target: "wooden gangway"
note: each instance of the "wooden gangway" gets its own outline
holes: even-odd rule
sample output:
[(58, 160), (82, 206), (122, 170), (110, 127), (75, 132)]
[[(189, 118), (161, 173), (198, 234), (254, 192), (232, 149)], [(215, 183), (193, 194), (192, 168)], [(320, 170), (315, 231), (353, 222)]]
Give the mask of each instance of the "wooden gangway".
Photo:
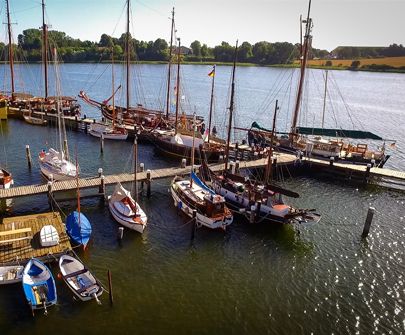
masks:
[[(373, 178), (387, 178), (405, 183), (405, 172), (383, 168), (369, 167), (362, 165), (338, 162), (331, 163), (325, 160), (305, 157), (298, 159), (295, 155), (284, 153), (275, 153), (277, 166), (289, 166), (303, 164), (310, 168), (314, 167), (321, 168), (330, 172), (338, 170), (343, 171), (347, 174), (355, 174), (368, 179)], [(43, 194), (51, 192), (56, 192), (74, 190), (78, 187), (75, 179), (65, 181), (55, 181), (51, 184), (39, 184), (14, 187), (9, 189), (0, 189), (0, 199), (5, 199)], [(83, 178), (79, 178), (78, 183), (80, 189), (100, 188), (100, 186), (112, 185), (118, 183), (126, 183), (134, 181), (134, 174), (126, 173), (119, 174), (93, 177)], [(147, 182), (154, 179), (160, 179), (173, 177), (179, 175), (185, 175), (191, 172), (191, 166), (183, 167), (174, 167), (137, 172), (137, 180)], [(239, 162), (239, 169), (251, 169), (264, 167), (267, 163), (267, 158), (261, 158), (256, 160)], [(219, 164), (211, 164), (210, 169), (214, 171), (220, 171), (224, 169), (224, 163)]]

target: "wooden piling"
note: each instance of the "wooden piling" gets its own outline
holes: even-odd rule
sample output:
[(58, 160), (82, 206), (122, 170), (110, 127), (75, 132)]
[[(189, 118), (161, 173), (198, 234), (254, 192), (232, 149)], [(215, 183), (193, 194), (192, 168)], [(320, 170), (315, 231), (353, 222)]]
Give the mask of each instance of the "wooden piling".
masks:
[[(145, 168), (145, 167), (144, 163), (140, 163), (139, 168), (140, 168), (140, 172), (144, 172)], [(141, 190), (143, 193), (144, 186), (144, 182), (142, 179), (141, 184)]]
[(30, 168), (31, 170), (32, 164), (32, 160), (30, 150), (30, 146), (28, 145), (26, 145), (26, 156), (29, 170)]
[(330, 161), (329, 162), (330, 166), (333, 166), (334, 161), (334, 157), (330, 157)]
[(371, 165), (369, 162), (366, 167), (366, 170), (364, 176), (364, 181), (366, 184), (370, 176)]
[(103, 173), (103, 169), (101, 168), (99, 168), (98, 171), (98, 176), (100, 179)]
[(256, 206), (254, 205), (252, 205), (250, 209), (250, 215), (249, 222), (253, 224), (255, 222), (255, 218)]
[(239, 144), (237, 141), (235, 144), (235, 161), (237, 161), (239, 156)]
[(105, 192), (105, 182), (104, 178), (105, 178), (103, 174), (102, 176), (101, 174), (100, 179), (99, 194), (103, 194), (104, 196)]
[(235, 171), (237, 175), (240, 171), (240, 162), (238, 159), (235, 163)]
[(195, 209), (193, 209), (193, 215), (192, 213), (193, 219), (191, 233), (191, 240), (193, 240), (195, 235), (195, 232), (197, 224), (197, 210)]
[(186, 158), (183, 158), (181, 161), (181, 168), (185, 168), (186, 166)]
[(150, 198), (151, 192), (151, 170), (148, 169), (147, 172), (146, 176), (147, 178), (146, 185), (147, 183), (147, 198)]
[(53, 208), (52, 195), (52, 184), (53, 184), (52, 180), (49, 180), (47, 184), (48, 188), (48, 194), (47, 192), (48, 198), (48, 203), (51, 209)]
[(104, 138), (103, 134), (101, 134), (100, 139), (100, 151), (102, 155), (104, 151)]
[(373, 207), (369, 207), (366, 219), (363, 230), (362, 237), (363, 238), (367, 237), (369, 233), (370, 228), (373, 218), (375, 212), (375, 208)]
[(124, 227), (119, 227), (118, 230), (118, 240), (122, 240), (123, 238), (124, 231)]
[(109, 297), (110, 305), (113, 305), (113, 294), (112, 281), (112, 277), (111, 272), (109, 269), (107, 273), (108, 274), (108, 278), (109, 292)]

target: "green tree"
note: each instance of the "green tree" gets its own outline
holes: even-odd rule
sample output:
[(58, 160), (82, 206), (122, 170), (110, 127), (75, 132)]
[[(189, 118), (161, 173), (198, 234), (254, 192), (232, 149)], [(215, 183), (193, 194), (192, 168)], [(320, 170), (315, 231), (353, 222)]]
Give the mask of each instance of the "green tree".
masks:
[(195, 41), (191, 43), (190, 47), (192, 50), (194, 56), (199, 57), (201, 58), (202, 54), (201, 50), (202, 48), (201, 43), (199, 41), (195, 40)]
[(238, 61), (241, 62), (247, 62), (251, 59), (253, 55), (252, 50), (252, 45), (248, 42), (243, 42), (239, 48), (238, 49)]

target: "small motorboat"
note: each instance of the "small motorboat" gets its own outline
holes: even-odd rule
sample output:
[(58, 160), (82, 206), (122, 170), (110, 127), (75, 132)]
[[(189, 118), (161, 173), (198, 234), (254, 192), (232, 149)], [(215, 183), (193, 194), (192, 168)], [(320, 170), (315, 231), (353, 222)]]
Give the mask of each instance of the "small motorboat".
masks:
[(77, 211), (73, 211), (73, 212), (69, 214), (66, 220), (66, 231), (72, 241), (78, 245), (83, 245), (84, 248), (86, 248), (90, 238), (92, 232), (92, 228), (90, 223), (86, 216), (82, 213)]
[(45, 309), (45, 316), (47, 313), (47, 307), (55, 305), (57, 301), (57, 293), (54, 279), (51, 272), (47, 266), (37, 259), (32, 258), (26, 265), (23, 272), (22, 284), (25, 295), (33, 314), (36, 309)]
[(59, 267), (64, 281), (77, 298), (78, 298), (82, 301), (86, 301), (94, 299), (100, 304), (98, 297), (102, 294), (103, 290), (101, 284), (91, 273), (85, 266), (84, 264), (77, 259), (71, 256), (67, 255), (63, 255), (59, 260)]
[(139, 205), (132, 197), (129, 191), (124, 188), (120, 183), (118, 183), (113, 194), (108, 198), (109, 206), (110, 211), (115, 220), (124, 226), (130, 229), (143, 233), (144, 230), (147, 224), (147, 217), (145, 213)]
[(0, 285), (12, 284), (17, 283), (22, 281), (22, 279), (24, 267), (20, 265), (17, 265), (13, 266), (4, 266), (0, 267)]

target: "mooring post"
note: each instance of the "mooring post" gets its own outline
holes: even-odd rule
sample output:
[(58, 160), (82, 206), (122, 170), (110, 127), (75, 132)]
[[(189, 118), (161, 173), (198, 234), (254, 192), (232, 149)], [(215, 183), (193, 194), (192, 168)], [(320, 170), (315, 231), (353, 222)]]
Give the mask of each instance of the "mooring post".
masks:
[(238, 174), (240, 170), (240, 162), (238, 159), (235, 163), (235, 172)]
[(193, 217), (192, 227), (191, 234), (191, 240), (193, 240), (195, 235), (195, 232), (197, 224), (197, 210), (195, 209), (193, 209), (192, 217)]
[(375, 165), (375, 159), (371, 159), (371, 167), (374, 167)]
[(362, 237), (363, 238), (367, 237), (369, 233), (370, 228), (373, 218), (375, 212), (375, 208), (373, 207), (369, 207), (367, 214), (367, 215), (363, 230)]
[[(144, 172), (145, 168), (145, 167), (144, 163), (140, 163), (139, 166), (140, 172)], [(143, 191), (144, 186), (144, 182), (142, 179), (141, 181), (141, 190)]]
[(100, 167), (98, 170), (98, 176), (100, 179), (103, 173), (103, 169)]
[(230, 161), (229, 164), (229, 169), (232, 174), (235, 174), (235, 163), (234, 161)]
[(107, 273), (108, 274), (108, 278), (109, 292), (109, 296), (110, 304), (113, 305), (113, 294), (112, 281), (112, 277), (111, 272), (109, 269)]
[(260, 214), (261, 204), (262, 204), (260, 200), (259, 199), (256, 203), (256, 211), (255, 218), (260, 218)]
[(364, 182), (368, 182), (367, 181), (370, 175), (371, 165), (369, 162), (366, 167), (366, 170), (364, 178)]
[(106, 194), (105, 193), (105, 182), (104, 178), (105, 178), (103, 174), (102, 176), (101, 174), (100, 179), (99, 194), (102, 195)]
[(100, 141), (100, 152), (103, 153), (104, 151), (104, 136), (105, 135), (101, 134)]
[(333, 166), (334, 161), (334, 157), (332, 155), (330, 158), (330, 166)]
[(235, 144), (235, 160), (238, 160), (239, 152), (239, 144), (237, 141)]
[(52, 207), (52, 183), (53, 185), (52, 179), (52, 175), (50, 175), (50, 181), (49, 179), (47, 184), (48, 188), (48, 202), (51, 209), (52, 209), (53, 205)]
[(32, 160), (30, 150), (30, 146), (28, 145), (26, 145), (26, 156), (29, 170), (30, 168), (31, 170), (32, 164)]
[(250, 210), (250, 215), (249, 222), (253, 224), (255, 222), (255, 218), (256, 206), (254, 205), (252, 205), (250, 209), (251, 211)]
[(273, 157), (272, 158), (272, 168), (275, 169), (277, 168), (277, 157), (275, 156)]
[(151, 192), (151, 171), (152, 170), (148, 169), (146, 175), (147, 179), (146, 184), (147, 182), (147, 197), (150, 198)]
[(185, 168), (186, 166), (186, 158), (183, 158), (181, 161), (181, 168)]
[(124, 231), (124, 227), (119, 227), (118, 230), (118, 240), (122, 240), (123, 238)]
[(86, 123), (83, 119), (84, 129), (85, 134), (87, 134), (88, 130), (88, 126), (87, 121)]

